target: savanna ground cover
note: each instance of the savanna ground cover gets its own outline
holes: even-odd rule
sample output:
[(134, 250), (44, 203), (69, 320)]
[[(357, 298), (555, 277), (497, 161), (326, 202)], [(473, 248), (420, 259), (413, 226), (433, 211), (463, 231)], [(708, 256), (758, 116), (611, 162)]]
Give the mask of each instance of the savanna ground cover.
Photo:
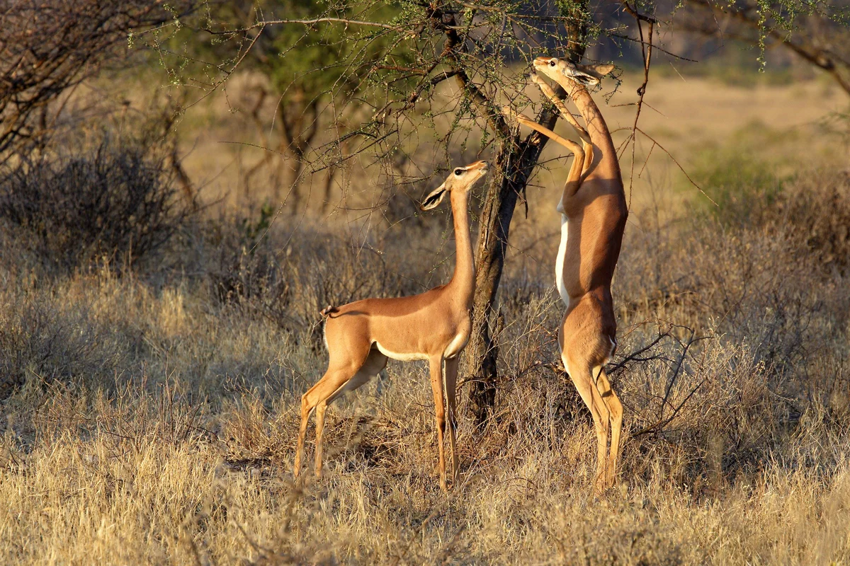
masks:
[[(450, 214), (414, 214), (413, 202), (402, 195), (375, 209), (383, 194), (355, 162), (343, 179), (348, 201), (326, 213), (291, 214), (259, 206), (263, 195), (240, 195), (234, 170), (257, 158), (248, 147), (216, 143), (243, 137), (235, 124), (216, 120), (226, 105), (239, 105), (239, 89), (211, 99), (180, 126), (189, 176), (207, 180), (200, 213), (175, 207), (159, 214), (133, 200), (61, 199), (67, 171), (136, 193), (128, 179), (144, 178), (145, 164), (105, 143), (86, 161), (43, 172), (37, 180), (53, 213), (37, 222), (5, 191), (0, 239), (0, 405), (0, 563), (573, 563), (606, 564), (849, 563), (850, 557), (850, 180), (841, 93), (820, 80), (740, 85), (672, 74), (654, 82), (643, 126), (668, 148), (716, 205), (692, 186), (657, 148), (631, 190), (631, 213), (614, 285), (620, 344), (609, 373), (626, 409), (622, 467), (617, 487), (601, 497), (592, 495), (594, 433), (589, 415), (557, 362), (556, 330), (563, 308), (552, 281), (559, 226), (554, 208), (566, 168), (553, 147), (528, 193), (528, 216), (517, 218), (500, 293), (500, 384), (493, 415), (483, 431), (475, 429), (460, 407), (460, 479), (447, 496), (438, 488), (432, 403), (424, 364), (391, 362), (382, 378), (333, 405), (327, 416), (325, 478), (291, 478), (300, 396), (322, 373), (326, 361), (318, 309), (360, 298), (418, 293), (447, 279), (453, 267)], [(115, 209), (149, 212), (125, 231), (107, 221)], [(602, 108), (613, 131), (634, 115), (614, 100)], [(101, 209), (102, 223), (86, 229), (78, 219)], [(477, 159), (472, 149), (457, 148), (458, 161)], [(166, 178), (153, 192), (170, 197)], [(412, 198), (426, 193), (425, 183), (409, 190)]]

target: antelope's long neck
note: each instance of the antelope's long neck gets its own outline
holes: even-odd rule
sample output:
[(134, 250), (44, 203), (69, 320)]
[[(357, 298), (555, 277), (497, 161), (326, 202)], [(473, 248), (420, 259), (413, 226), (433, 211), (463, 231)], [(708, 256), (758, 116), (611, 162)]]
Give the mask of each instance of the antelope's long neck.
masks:
[(469, 226), (468, 203), (468, 192), (452, 191), (450, 195), (456, 245), (456, 264), (454, 274), (449, 284), (453, 289), (462, 294), (467, 302), (471, 303), (474, 286), (474, 259)]

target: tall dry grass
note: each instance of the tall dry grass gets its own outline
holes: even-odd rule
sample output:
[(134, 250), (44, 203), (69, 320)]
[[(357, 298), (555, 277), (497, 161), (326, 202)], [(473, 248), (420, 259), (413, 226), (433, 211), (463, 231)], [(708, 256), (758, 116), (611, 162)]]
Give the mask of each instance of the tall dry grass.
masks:
[(591, 496), (594, 435), (589, 416), (566, 376), (558, 370), (555, 333), (563, 308), (551, 282), (555, 242), (545, 227), (517, 232), (516, 249), (535, 249), (510, 265), (501, 290), (500, 384), (494, 416), (482, 433), (462, 417), (459, 432), (461, 469), (458, 484), (447, 497), (438, 489), (433, 412), (424, 365), (392, 363), (380, 379), (334, 405), (328, 415), (326, 479), (294, 482), (291, 475), (300, 395), (322, 374), (326, 360), (317, 310), (331, 302), (420, 292), (449, 276), (447, 216), (422, 218), (403, 227), (364, 234), (262, 214), (248, 220), (224, 216), (187, 225), (161, 253), (164, 261), (146, 271), (86, 270), (57, 275), (5, 224), (0, 235), (0, 373), (3, 377), (0, 470), (0, 563), (473, 563), (704, 564), (842, 563), (850, 561), (850, 346), (846, 219), (850, 218), (848, 178), (824, 173), (768, 186), (737, 187), (720, 209), (674, 216), (649, 208), (631, 217), (613, 291), (619, 308), (620, 346), (609, 372), (626, 408), (627, 436), (619, 485), (601, 498)]

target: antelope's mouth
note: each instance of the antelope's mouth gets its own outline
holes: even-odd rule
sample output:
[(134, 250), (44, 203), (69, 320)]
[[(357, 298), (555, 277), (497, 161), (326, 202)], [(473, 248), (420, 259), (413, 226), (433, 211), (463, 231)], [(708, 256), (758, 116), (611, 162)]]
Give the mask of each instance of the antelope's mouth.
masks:
[(543, 68), (548, 67), (553, 58), (547, 57), (537, 57), (533, 62), (533, 67), (538, 68)]
[(488, 162), (482, 160), (472, 164), (466, 168), (469, 169), (473, 169), (477, 171), (481, 176), (485, 175), (488, 172), (489, 166)]

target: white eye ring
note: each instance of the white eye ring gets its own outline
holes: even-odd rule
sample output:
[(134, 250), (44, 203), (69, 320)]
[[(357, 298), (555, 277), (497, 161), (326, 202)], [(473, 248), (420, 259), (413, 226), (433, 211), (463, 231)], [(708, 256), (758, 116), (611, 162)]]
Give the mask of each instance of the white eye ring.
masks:
[(457, 176), (460, 176), (462, 173), (462, 169), (459, 168), (454, 170), (454, 174)]

